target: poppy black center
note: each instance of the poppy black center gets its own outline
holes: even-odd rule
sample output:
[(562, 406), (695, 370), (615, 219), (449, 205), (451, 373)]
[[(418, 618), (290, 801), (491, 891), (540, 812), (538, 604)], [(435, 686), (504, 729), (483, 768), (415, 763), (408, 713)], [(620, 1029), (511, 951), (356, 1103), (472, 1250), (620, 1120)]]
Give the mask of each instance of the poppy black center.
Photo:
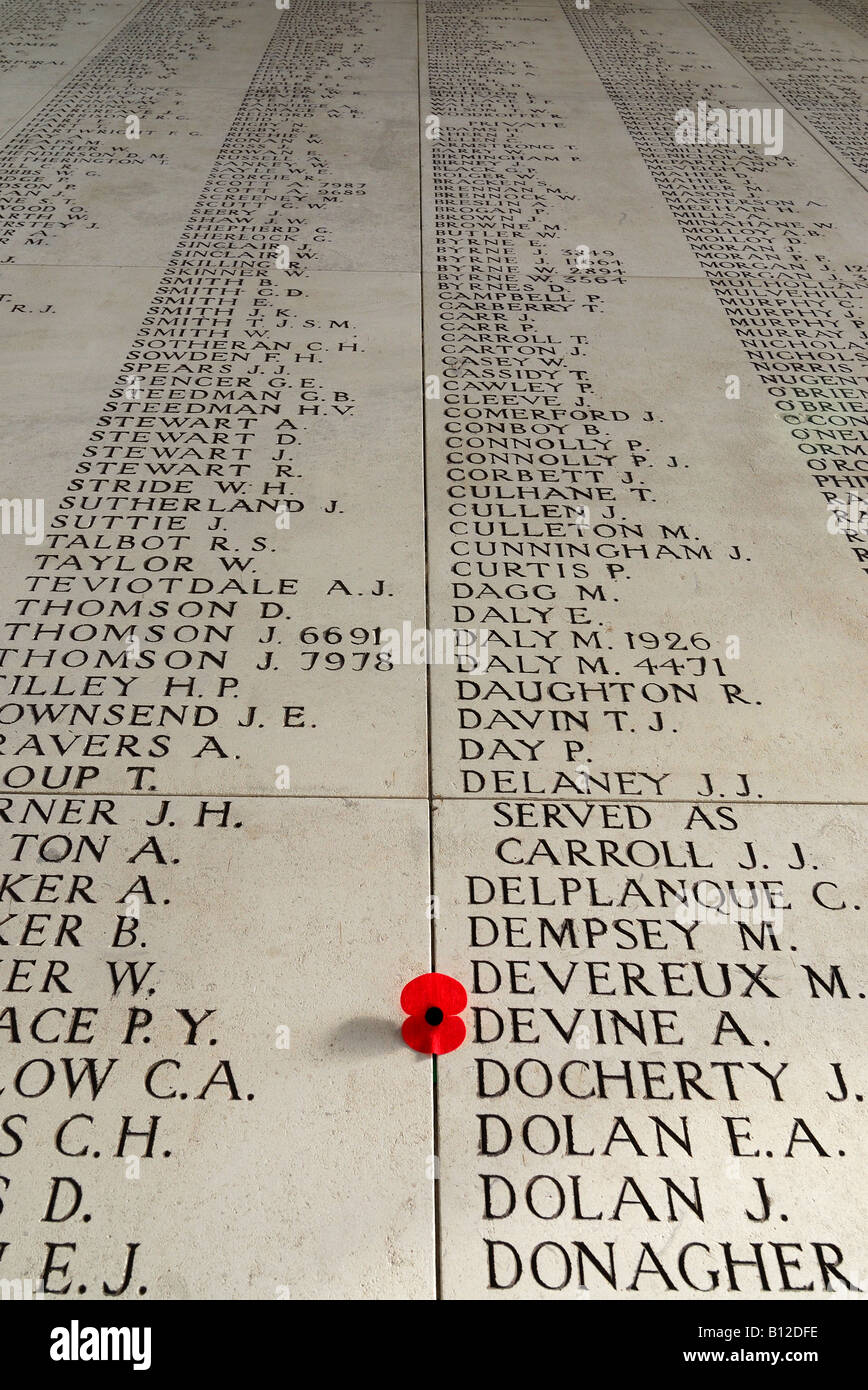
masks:
[(434, 1006), (429, 1008), (425, 1014), (425, 1021), (432, 1026), (436, 1026), (442, 1023), (444, 1019), (444, 1012), (438, 1007)]

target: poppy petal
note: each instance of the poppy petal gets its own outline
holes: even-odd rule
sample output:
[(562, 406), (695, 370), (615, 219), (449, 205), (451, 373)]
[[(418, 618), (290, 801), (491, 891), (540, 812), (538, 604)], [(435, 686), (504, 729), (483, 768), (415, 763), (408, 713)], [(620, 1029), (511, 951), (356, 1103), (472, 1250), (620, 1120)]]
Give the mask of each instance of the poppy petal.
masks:
[(455, 1016), (446, 1017), (440, 1025), (432, 1026), (426, 1023), (423, 1016), (413, 1015), (404, 1020), (401, 1031), (403, 1039), (407, 1045), (418, 1052), (430, 1055), (441, 1055), (456, 1050), (463, 1042), (466, 1036), (466, 1027), (462, 1019)]
[(460, 1013), (467, 1007), (468, 999), (466, 989), (459, 981), (447, 975), (439, 973), (435, 973), (430, 976), (434, 992), (431, 1003), (442, 1010), (445, 1015), (454, 1015)]
[(400, 997), (400, 1004), (405, 1013), (414, 1014), (423, 1014), (430, 1003), (430, 991), (429, 982), (431, 978), (430, 974), (423, 974), (413, 979), (405, 985)]
[(435, 1055), (441, 1055), (454, 1051), (464, 1042), (466, 1035), (466, 1025), (460, 1017), (453, 1015), (446, 1017), (442, 1024), (432, 1029), (432, 1039), (430, 1050)]
[(445, 1015), (461, 1012), (467, 1005), (467, 995), (463, 985), (451, 977), (437, 972), (430, 972), (419, 976), (409, 982), (402, 992), (400, 1001), (403, 1011), (410, 1014), (424, 1014), (429, 1007), (439, 1007)]
[(412, 1015), (405, 1019), (401, 1029), (403, 1040), (409, 1047), (418, 1052), (431, 1055), (433, 1051), (432, 1043), (434, 1031), (424, 1020), (424, 1016)]

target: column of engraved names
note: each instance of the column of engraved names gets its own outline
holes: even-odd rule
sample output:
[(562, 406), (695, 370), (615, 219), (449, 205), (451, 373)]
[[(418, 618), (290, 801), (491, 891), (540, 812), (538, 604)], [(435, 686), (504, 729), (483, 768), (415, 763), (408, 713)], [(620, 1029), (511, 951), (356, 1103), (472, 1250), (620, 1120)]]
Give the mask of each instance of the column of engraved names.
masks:
[(799, 16), (777, 8), (769, 10), (753, 5), (721, 5), (710, 0), (689, 5), (737, 53), (787, 101), (808, 126), (826, 139), (834, 150), (863, 173), (868, 173), (868, 129), (864, 98), (866, 50), (864, 44), (859, 44), (850, 29), (827, 22), (818, 35), (815, 16), (808, 11)]
[(6, 262), (27, 262), (58, 249), (62, 257), (67, 237), (80, 228), (93, 229), (98, 225), (89, 203), (89, 183), (125, 166), (146, 166), (149, 161), (162, 162), (166, 156), (149, 149), (148, 143), (125, 139), (127, 115), (134, 114), (146, 130), (158, 120), (167, 122), (166, 130), (174, 133), (183, 128), (184, 116), (173, 84), (200, 76), (208, 54), (241, 24), (239, 0), (220, 0), (216, 5), (194, 0), (179, 13), (169, 0), (150, 0), (111, 36), (83, 66), (57, 86), (48, 104), (11, 134), (0, 150), (0, 165), (7, 196), (0, 214), (0, 237)]
[[(350, 418), (356, 406), (344, 363), (359, 354), (359, 337), (341, 290), (312, 295), (310, 277), (349, 200), (365, 198), (366, 184), (332, 177), (326, 123), (370, 119), (352, 100), (336, 111), (335, 92), (353, 84), (345, 53), (363, 54), (371, 10), (310, 5), (273, 17), (273, 34), (168, 268), (72, 475), (43, 547), (19, 551), (2, 655), (2, 812), (6, 842), (0, 1026), (3, 1041), (5, 1204), (11, 1237), (0, 1246), (5, 1269), (40, 1281), (49, 1295), (142, 1296), (168, 1276), (172, 1253), (153, 1240), (152, 1191), (135, 1183), (152, 1165), (170, 1167), (177, 1200), (202, 1174), (189, 1155), (198, 1117), (165, 1113), (172, 1100), (244, 1106), (256, 1098), (224, 1039), (220, 1003), (234, 1006), (205, 963), (191, 970), (188, 958), (189, 873), (244, 827), (232, 790), (287, 791), (279, 761), (299, 765), (284, 741), (305, 727), (305, 701), (293, 695), (332, 618), (331, 602), (362, 612), (378, 587), (350, 595), (319, 530), (313, 539), (330, 569), (312, 576), (299, 614), (296, 543), (311, 501), (299, 460), (328, 454), (334, 421)], [(95, 118), (109, 132), (126, 102), (88, 70), (46, 112), (47, 126)], [(378, 658), (375, 621), (352, 644), (372, 660), (348, 668), (366, 691), (391, 672)], [(5, 153), (27, 182), (43, 138), (37, 116)], [(78, 177), (92, 154), (86, 140), (73, 138), (57, 155), (60, 178)], [(25, 233), (55, 236), (37, 189)], [(141, 37), (133, 27), (114, 41), (115, 79)], [(329, 478), (313, 485), (317, 513), (327, 509)], [(95, 1158), (107, 1175), (100, 1183), (88, 1173)], [(203, 798), (174, 796), (193, 786)]]
[[(748, 560), (716, 521), (706, 536), (682, 525), (683, 463), (702, 464), (661, 422), (667, 402), (612, 398), (606, 316), (634, 289), (630, 264), (602, 251), (581, 271), (570, 254), (582, 234), (567, 206), (571, 167), (597, 132), (570, 123), (573, 109), (520, 72), (508, 41), (519, 36), (532, 51), (547, 12), (518, 5), (502, 14), (433, 3), (426, 6), (430, 109), (442, 123), (430, 156), (437, 281), (427, 300), (435, 332), (426, 369), (442, 371), (442, 401), (429, 404), (429, 493), (438, 487), (448, 524), (432, 532), (448, 557), (449, 587), (434, 582), (434, 609), (458, 625), (488, 629), (488, 665), (433, 677), (435, 700), (452, 707), (435, 744), (435, 787), (447, 793), (435, 820), (435, 883), (440, 903), (438, 961), (466, 974), (471, 997), (470, 1043), (439, 1083), (445, 1290), (454, 1295), (674, 1296), (809, 1292), (852, 1293), (864, 1257), (830, 1195), (835, 1173), (855, 1174), (854, 1124), (861, 1102), (854, 1048), (865, 978), (853, 934), (861, 904), (847, 852), (861, 817), (838, 809), (831, 834), (823, 814), (782, 815), (754, 804), (769, 782), (733, 761), (706, 774), (683, 735), (666, 743), (666, 762), (654, 758), (655, 739), (690, 706), (707, 725), (731, 714), (734, 740), (758, 719), (752, 690), (712, 626), (695, 617), (714, 592), (708, 579), (676, 633), (636, 620), (654, 604), (668, 606), (685, 571), (712, 563), (725, 601), (725, 559)], [(800, 1055), (799, 1034), (821, 1027), (826, 1044), (811, 1060)], [(801, 1165), (806, 1200), (789, 1199), (793, 1166)], [(829, 919), (840, 925), (833, 947), (826, 939)]]
[[(441, 775), (441, 783), (466, 795), (692, 795), (714, 783), (714, 795), (763, 794), (756, 778), (729, 765), (721, 778), (703, 762), (678, 768), (682, 738), (722, 724), (736, 732), (758, 703), (750, 683), (753, 663), (736, 665), (719, 618), (707, 625), (701, 596), (679, 618), (680, 630), (668, 632), (648, 599), (649, 582), (668, 598), (679, 591), (685, 571), (716, 587), (724, 601), (731, 566), (750, 563), (735, 529), (686, 515), (686, 470), (698, 461), (666, 423), (658, 400), (631, 385), (623, 397), (601, 382), (611, 365), (610, 311), (623, 316), (634, 290), (621, 257), (595, 246), (591, 268), (575, 265), (582, 215), (572, 208), (584, 154), (557, 97), (546, 97), (540, 81), (526, 92), (513, 80), (517, 64), (500, 45), (497, 70), (490, 56), (498, 21), (483, 15), (476, 25), (432, 4), (427, 10), (431, 109), (442, 113), (441, 137), (430, 145), (437, 285), (428, 302), (439, 334), (429, 362), (442, 373), (442, 399), (429, 405), (432, 466), (446, 506), (432, 521), (433, 536), (448, 547), (449, 566), (433, 575), (434, 602), (453, 625), (487, 632), (486, 668), (431, 673), (443, 696), (434, 717), (446, 764), (457, 760), (457, 775)], [(484, 84), (457, 60), (464, 44), (486, 56)]]
[[(829, 510), (844, 513), (849, 497), (863, 495), (866, 487), (866, 393), (861, 369), (867, 348), (862, 305), (867, 278), (857, 230), (864, 216), (865, 194), (842, 173), (824, 169), (824, 185), (835, 187), (836, 205), (813, 196), (812, 178), (802, 163), (813, 147), (794, 127), (785, 125), (786, 143), (781, 163), (740, 146), (675, 144), (674, 115), (704, 97), (710, 106), (727, 107), (726, 99), (716, 95), (741, 77), (735, 60), (721, 52), (719, 79), (687, 81), (660, 41), (632, 27), (625, 15), (579, 15), (562, 0), (562, 7), (745, 348), (747, 355), (794, 437), (794, 458), (807, 466)], [(868, 568), (864, 528), (846, 523), (837, 528), (861, 569)], [(767, 94), (758, 91), (754, 105), (767, 104)]]

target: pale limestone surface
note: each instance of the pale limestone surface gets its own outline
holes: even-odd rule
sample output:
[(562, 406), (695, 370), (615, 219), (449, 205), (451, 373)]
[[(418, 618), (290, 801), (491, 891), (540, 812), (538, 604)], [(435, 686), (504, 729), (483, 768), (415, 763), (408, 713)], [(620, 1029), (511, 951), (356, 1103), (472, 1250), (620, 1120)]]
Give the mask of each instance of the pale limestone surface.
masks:
[[(865, 196), (854, 142), (866, 42), (848, 0), (763, 6), (764, 50), (718, 4), (459, 0), (351, 0), (280, 12), (265, 0), (172, 6), (77, 2), (4, 8), (0, 167), (10, 193), (0, 217), (0, 490), (45, 503), (45, 542), (3, 535), (0, 790), (4, 850), (0, 966), (0, 1051), (5, 1189), (0, 1277), (40, 1278), (58, 1301), (114, 1297), (144, 1299), (858, 1298), (868, 1264), (860, 1190), (864, 992), (864, 539), (829, 533), (827, 501), (859, 485), (858, 432), (807, 452), (862, 405)], [(433, 965), (468, 985), (468, 1042), (433, 1068), (399, 1040), (401, 986)], [(674, 109), (698, 102), (786, 109), (784, 155), (673, 145)], [(382, 631), (488, 628), (489, 670), (379, 659)], [(820, 405), (770, 389), (806, 336), (831, 364), (802, 376), (840, 391)], [(500, 550), (451, 551), (469, 485)], [(507, 404), (514, 424), (477, 460), (479, 406)], [(571, 1095), (558, 1079), (597, 1076), (596, 1065), (630, 1076), (601, 1097)], [(767, 1287), (725, 1271), (760, 1240)], [(799, 54), (815, 55), (828, 84), (818, 104)], [(505, 1095), (478, 1095), (478, 1066), (486, 1078), (511, 1074)], [(756, 355), (764, 331), (778, 357), (769, 368)], [(147, 663), (123, 657), (133, 631)]]
[[(439, 1073), (445, 1292), (446, 1297), (686, 1298), (712, 1289), (706, 1270), (717, 1270), (727, 1297), (757, 1297), (763, 1290), (758, 1273), (747, 1269), (729, 1288), (723, 1245), (739, 1260), (760, 1240), (768, 1285), (779, 1297), (783, 1287), (773, 1243), (794, 1242), (789, 1298), (822, 1292), (814, 1242), (837, 1244), (851, 1282), (861, 1283), (865, 1260), (860, 1109), (864, 1076), (859, 1019), (864, 1009), (866, 881), (859, 854), (867, 830), (862, 807), (735, 807), (736, 829), (688, 804), (628, 808), (612, 802), (576, 806), (586, 823), (544, 828), (544, 802), (514, 802), (526, 824), (507, 826), (496, 808), (443, 803), (434, 818), (441, 901), (440, 967), (480, 987), (468, 1017), (471, 1041)], [(752, 1224), (744, 1213), (763, 1214), (758, 1176), (769, 1197), (768, 1221)], [(848, 997), (824, 993), (834, 964)], [(586, 1243), (585, 1288), (577, 1268), (576, 1241)], [(489, 1250), (495, 1263), (494, 1285), (514, 1285), (507, 1294), (489, 1287)], [(832, 1063), (838, 1063), (849, 1093), (842, 1097)], [(666, 846), (654, 865), (648, 839)], [(689, 910), (680, 911), (672, 893), (685, 892)]]
[[(3, 1047), (4, 1115), (27, 1109), (21, 1152), (7, 1162), (11, 1183), (3, 1228), (22, 1270), (43, 1273), (47, 1239), (76, 1244), (53, 1261), (69, 1268), (46, 1278), (47, 1291), (99, 1297), (121, 1285), (130, 1241), (138, 1244), (128, 1298), (143, 1287), (152, 1298), (421, 1298), (430, 1292), (433, 1252), (427, 1155), (432, 1151), (430, 1098), (420, 1076), (425, 1061), (408, 1055), (390, 1020), (403, 981), (419, 969), (419, 886), (428, 856), (424, 805), (398, 800), (238, 799), (219, 834), (198, 827), (199, 798), (122, 797), (96, 840), (109, 836), (103, 859), (93, 869), (93, 895), (110, 899), (133, 879), (128, 860), (153, 834), (168, 861), (149, 873), (154, 904), (143, 893), (134, 951), (111, 949), (115, 922), (88, 918), (70, 968), (70, 999), (88, 1010), (77, 1043), (40, 1046), (25, 1034), (41, 1006), (44, 948), (16, 953), (38, 959), (29, 977), (34, 993), (3, 998), (14, 1006), (23, 1042)], [(55, 1175), (76, 1180), (82, 1201), (69, 1223), (46, 1229), (33, 1219), (46, 1208)], [(139, 969), (139, 994), (124, 986), (113, 1000), (108, 962), (132, 960)], [(93, 1056), (99, 1094), (93, 1099), (87, 1081), (71, 1097), (63, 1058), (76, 1079)], [(51, 1013), (40, 1027), (42, 1038), (66, 1043), (63, 1018)], [(57, 869), (31, 844), (23, 872)], [(90, 1116), (71, 1123), (60, 1141), (70, 1157), (55, 1151), (57, 1129), (75, 1113)], [(123, 1115), (142, 1136), (119, 1144)], [(203, 1024), (192, 1045), (181, 1009)], [(57, 1214), (68, 1211), (73, 1187), (61, 1185)], [(142, 1027), (123, 1045), (133, 1008)], [(144, 827), (161, 818), (164, 830)]]

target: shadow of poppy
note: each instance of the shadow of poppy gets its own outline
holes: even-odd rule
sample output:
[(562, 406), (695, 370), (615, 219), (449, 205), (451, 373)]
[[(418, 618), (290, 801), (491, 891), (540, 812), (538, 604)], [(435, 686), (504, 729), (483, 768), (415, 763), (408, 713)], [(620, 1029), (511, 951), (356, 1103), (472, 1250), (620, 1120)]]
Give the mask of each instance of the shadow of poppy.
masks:
[(399, 1026), (393, 1021), (374, 1016), (366, 1016), (348, 1020), (334, 1030), (331, 1040), (332, 1045), (359, 1057), (369, 1057), (380, 1056), (400, 1050), (407, 1051), (402, 1039)]

